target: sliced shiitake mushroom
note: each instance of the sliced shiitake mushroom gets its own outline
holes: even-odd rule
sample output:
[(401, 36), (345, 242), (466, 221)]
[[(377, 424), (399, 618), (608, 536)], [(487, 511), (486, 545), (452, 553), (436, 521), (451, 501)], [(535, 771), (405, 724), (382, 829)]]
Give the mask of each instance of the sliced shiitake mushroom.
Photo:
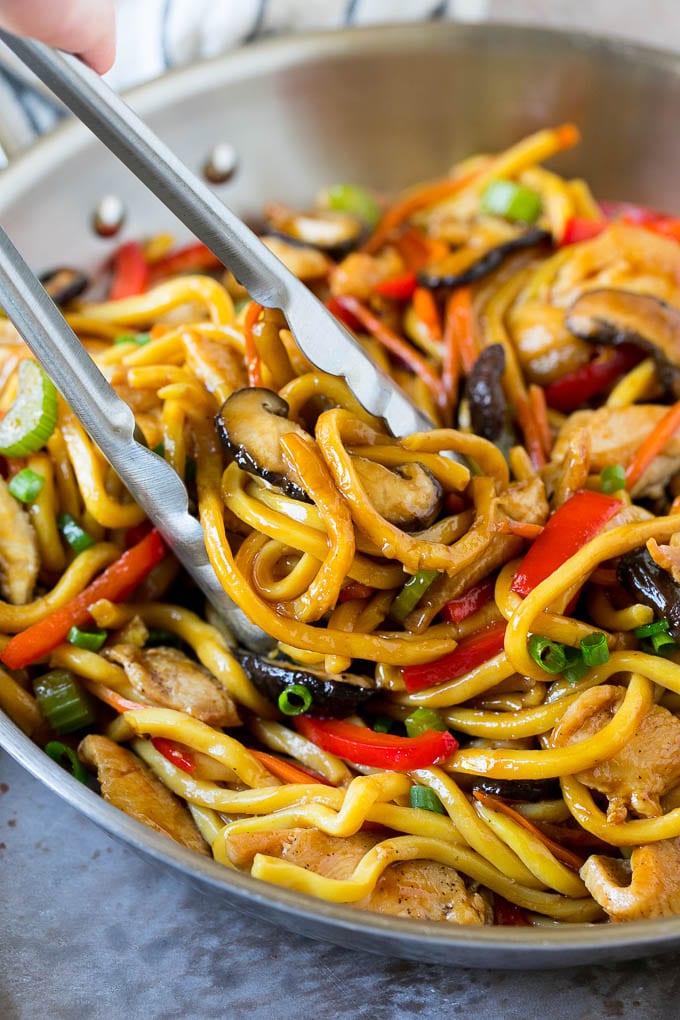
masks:
[(400, 529), (407, 531), (421, 530), (428, 527), (439, 515), (443, 502), (443, 491), (441, 485), (426, 467), (419, 463), (413, 462), (390, 468), (361, 457), (353, 457), (353, 465), (373, 505), (380, 515)]
[(509, 801), (535, 802), (560, 798), (560, 789), (559, 782), (555, 780), (509, 780), (481, 778), (474, 781), (473, 790), (478, 790)]
[(645, 547), (630, 550), (620, 558), (617, 568), (617, 580), (634, 599), (652, 608), (660, 618), (668, 619), (670, 635), (680, 643), (680, 586), (669, 572), (656, 563)]
[(281, 437), (290, 433), (306, 436), (306, 432), (298, 425), (288, 418), (289, 406), (286, 401), (274, 392), (264, 388), (251, 387), (237, 390), (227, 399), (214, 419), (216, 430), (224, 446), (240, 467), (278, 486), (289, 496), (309, 502), (309, 498), (296, 479), (292, 478), (282, 454), (280, 444)]
[(235, 649), (234, 654), (255, 686), (265, 698), (276, 704), (280, 695), (285, 689), (295, 685), (305, 686), (313, 698), (308, 714), (330, 715), (340, 717), (351, 715), (369, 700), (375, 693), (373, 682), (366, 676), (347, 673), (335, 675), (310, 667), (304, 667), (286, 660), (260, 657), (243, 649)]
[(506, 421), (507, 403), (502, 383), (506, 362), (505, 350), (501, 344), (492, 344), (484, 349), (477, 359), (467, 380), (466, 391), (470, 413), (471, 426), (474, 433), (493, 442), (501, 436)]
[(59, 267), (43, 273), (40, 277), (40, 281), (47, 292), (57, 305), (64, 305), (73, 300), (85, 291), (89, 284), (89, 278), (83, 273), (78, 270), (67, 267)]
[(600, 289), (584, 293), (573, 303), (566, 316), (566, 327), (577, 337), (606, 345), (632, 344), (655, 358), (659, 375), (659, 380), (665, 391), (676, 398), (680, 398), (680, 311), (651, 295), (613, 289)]
[(418, 278), (420, 285), (432, 289), (443, 287), (458, 287), (474, 282), (498, 268), (508, 256), (517, 251), (549, 241), (551, 236), (548, 231), (536, 227), (525, 231), (510, 239), (486, 251), (470, 265), (464, 269), (453, 273), (447, 273), (445, 262), (440, 267), (434, 266), (419, 273)]
[(341, 257), (353, 249), (359, 242), (364, 232), (364, 226), (359, 218), (348, 213), (329, 210), (318, 210), (307, 212), (296, 212), (281, 204), (271, 203), (265, 209), (268, 230), (272, 231), (288, 240), (317, 248), (335, 257)]

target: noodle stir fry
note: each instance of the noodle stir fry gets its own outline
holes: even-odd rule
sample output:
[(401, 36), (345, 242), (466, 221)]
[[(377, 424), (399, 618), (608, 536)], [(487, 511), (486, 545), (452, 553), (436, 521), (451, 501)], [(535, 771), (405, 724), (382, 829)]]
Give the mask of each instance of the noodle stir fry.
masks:
[(323, 374), (301, 355), (280, 311), (260, 308), (200, 244), (176, 250), (167, 236), (121, 245), (107, 271), (108, 301), (90, 301), (85, 277), (66, 269), (44, 282), (116, 391), (130, 404), (150, 448), (170, 462), (187, 485), (216, 572), (226, 591), (273, 642), (268, 656), (239, 648), (188, 580), (7, 320), (2, 321), (0, 532), (0, 706), (54, 758), (116, 806), (187, 847), (262, 880), (367, 910), (450, 923), (523, 925), (619, 921), (680, 913), (680, 220), (640, 207), (596, 202), (583, 180), (566, 180), (541, 164), (578, 141), (577, 129), (567, 125), (538, 132), (499, 154), (469, 157), (443, 179), (413, 188), (388, 204), (354, 185), (330, 187), (307, 213), (272, 204), (265, 209), (264, 241), (327, 305), (434, 422), (431, 431), (395, 438), (358, 404), (342, 380)]

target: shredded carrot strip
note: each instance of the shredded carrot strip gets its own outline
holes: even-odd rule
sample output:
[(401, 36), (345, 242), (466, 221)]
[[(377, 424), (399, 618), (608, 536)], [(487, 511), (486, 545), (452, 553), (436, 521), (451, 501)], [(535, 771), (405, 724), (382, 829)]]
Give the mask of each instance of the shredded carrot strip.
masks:
[(307, 785), (311, 782), (317, 782), (324, 785), (333, 785), (323, 777), (266, 752), (250, 749), (250, 753), (256, 758), (274, 775), (286, 783), (301, 784)]
[(413, 296), (413, 304), (416, 315), (425, 325), (433, 340), (442, 341), (442, 326), (439, 311), (433, 294), (429, 289), (422, 287), (417, 287)]
[(252, 301), (247, 308), (244, 321), (245, 359), (250, 387), (261, 387), (263, 384), (261, 360), (254, 340), (253, 329), (263, 310), (262, 305)]
[(148, 704), (131, 700), (126, 698), (107, 686), (91, 680), (81, 677), (80, 680), (92, 694), (120, 713), (148, 708)]
[(636, 484), (657, 455), (661, 453), (666, 445), (680, 427), (680, 402), (679, 400), (657, 424), (640, 446), (626, 468), (626, 486), (630, 491)]
[(385, 210), (372, 235), (367, 239), (363, 250), (368, 253), (376, 252), (385, 242), (391, 233), (410, 216), (417, 211), (428, 206), (433, 205), (456, 193), (468, 184), (478, 175), (478, 171), (456, 178), (444, 178), (409, 191)]
[(441, 382), (431, 365), (401, 337), (393, 331), (365, 305), (353, 296), (342, 296), (337, 299), (339, 304), (353, 315), (369, 333), (375, 337), (390, 353), (403, 361), (414, 374), (421, 377), (431, 391), (438, 407), (445, 408), (446, 404), (444, 390)]
[(578, 872), (585, 862), (583, 858), (548, 837), (530, 821), (503, 801), (480, 790), (473, 790), (474, 798), (490, 809), (504, 814), (537, 838), (552, 852), (555, 857), (567, 866)]
[(440, 239), (428, 237), (422, 230), (413, 227), (405, 230), (394, 239), (394, 245), (399, 253), (407, 269), (416, 273), (428, 265), (439, 262), (449, 254), (450, 249), (448, 244)]
[(546, 400), (544, 391), (542, 387), (532, 383), (528, 388), (529, 402), (531, 413), (536, 425), (538, 435), (545, 458), (549, 459), (552, 446), (552, 437), (548, 417)]
[(453, 343), (454, 339), (459, 352), (460, 363), (464, 374), (469, 375), (479, 355), (479, 351), (474, 328), (472, 300), (472, 292), (469, 285), (455, 289), (447, 302), (445, 334), (450, 331)]
[(542, 525), (510, 519), (503, 519), (496, 524), (495, 529), (497, 533), (513, 535), (519, 537), (531, 540), (535, 540), (542, 533), (544, 529)]
[(534, 468), (538, 471), (546, 465), (546, 459), (543, 449), (539, 427), (533, 415), (528, 398), (519, 400), (516, 406), (516, 416), (521, 429), (524, 435), (526, 448)]

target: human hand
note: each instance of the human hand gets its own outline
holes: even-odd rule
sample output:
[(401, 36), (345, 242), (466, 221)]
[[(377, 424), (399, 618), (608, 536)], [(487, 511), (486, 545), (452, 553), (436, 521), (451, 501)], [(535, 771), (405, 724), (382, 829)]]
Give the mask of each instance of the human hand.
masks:
[(31, 37), (47, 44), (76, 54), (101, 75), (112, 66), (115, 54), (115, 21), (114, 0), (37, 0), (0, 0), (0, 27), (14, 34)]

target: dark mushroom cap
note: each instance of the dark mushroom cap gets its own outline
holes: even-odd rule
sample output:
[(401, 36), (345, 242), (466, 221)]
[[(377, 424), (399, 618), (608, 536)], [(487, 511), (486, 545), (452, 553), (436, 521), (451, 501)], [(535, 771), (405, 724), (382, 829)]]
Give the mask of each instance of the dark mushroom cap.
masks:
[(265, 698), (276, 704), (281, 693), (291, 685), (301, 685), (307, 688), (312, 696), (312, 704), (307, 713), (339, 717), (350, 715), (369, 700), (375, 693), (373, 683), (368, 677), (346, 673), (337, 675), (282, 660), (264, 658), (242, 649), (235, 649), (234, 654), (255, 686)]
[(288, 403), (274, 392), (263, 388), (251, 387), (237, 390), (227, 399), (214, 419), (216, 429), (221, 441), (229, 453), (240, 467), (280, 487), (286, 494), (298, 499), (309, 501), (308, 496), (289, 472), (280, 447), (280, 437), (290, 433), (306, 436), (306, 432), (298, 425), (287, 417), (289, 410)]
[(67, 267), (58, 267), (43, 273), (40, 277), (40, 281), (47, 292), (57, 305), (64, 305), (79, 296), (89, 285), (89, 278), (83, 273), (78, 270)]
[(492, 344), (484, 349), (477, 359), (467, 380), (466, 395), (469, 404), (472, 429), (474, 433), (493, 442), (500, 437), (506, 421), (507, 403), (502, 383), (506, 362), (505, 350), (501, 344)]
[(606, 345), (617, 346), (623, 344), (634, 345), (655, 358), (659, 372), (659, 379), (665, 391), (680, 398), (680, 311), (651, 295), (613, 289), (599, 289), (584, 293), (573, 303), (566, 316), (567, 329), (580, 338)]
[(443, 504), (443, 491), (441, 485), (426, 467), (419, 463), (412, 462), (390, 468), (361, 457), (353, 457), (353, 465), (371, 502), (380, 515), (397, 527), (406, 531), (421, 530), (428, 527), (438, 516)]
[(439, 273), (436, 266), (422, 271), (418, 276), (419, 285), (432, 289), (443, 287), (458, 287), (472, 283), (487, 275), (499, 267), (509, 255), (517, 251), (543, 243), (549, 240), (551, 235), (546, 231), (540, 228), (531, 228), (485, 252), (470, 266), (460, 272), (448, 273), (444, 269)]
[(266, 206), (265, 214), (269, 231), (293, 243), (314, 247), (336, 258), (346, 255), (359, 243), (365, 231), (364, 226), (358, 217), (344, 212), (325, 210), (316, 210), (308, 212), (296, 212), (276, 202)]
[(620, 558), (617, 568), (617, 579), (626, 591), (636, 600), (652, 608), (660, 617), (668, 620), (670, 635), (680, 643), (680, 586), (668, 571), (656, 563), (646, 548), (642, 547), (630, 551)]

